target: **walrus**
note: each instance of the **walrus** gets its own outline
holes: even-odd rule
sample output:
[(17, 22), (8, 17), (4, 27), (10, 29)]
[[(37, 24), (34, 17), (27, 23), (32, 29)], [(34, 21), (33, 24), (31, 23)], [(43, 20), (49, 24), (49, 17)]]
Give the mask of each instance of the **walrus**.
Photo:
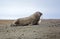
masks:
[(29, 16), (30, 17), (20, 18), (16, 20), (14, 20), (13, 24), (10, 25), (12, 26), (21, 26), (32, 25), (38, 25), (38, 21), (39, 21), (42, 14), (41, 12), (35, 12), (35, 13)]

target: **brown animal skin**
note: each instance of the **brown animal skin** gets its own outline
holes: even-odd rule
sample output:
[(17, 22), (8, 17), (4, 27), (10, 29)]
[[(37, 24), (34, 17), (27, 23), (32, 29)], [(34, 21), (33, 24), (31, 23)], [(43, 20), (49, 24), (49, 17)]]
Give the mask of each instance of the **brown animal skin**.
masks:
[(35, 12), (35, 13), (28, 17), (22, 18), (20, 18), (14, 21), (12, 25), (11, 23), (11, 26), (21, 26), (32, 25), (37, 25), (39, 20), (40, 20), (40, 18), (42, 14), (41, 12)]

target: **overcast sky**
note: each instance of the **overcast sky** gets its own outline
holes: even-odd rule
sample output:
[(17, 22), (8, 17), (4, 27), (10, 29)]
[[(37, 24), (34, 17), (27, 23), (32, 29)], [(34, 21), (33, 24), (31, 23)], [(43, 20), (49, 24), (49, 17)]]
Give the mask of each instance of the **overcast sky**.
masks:
[(15, 19), (29, 16), (35, 12), (38, 11), (42, 12), (43, 14), (41, 18), (44, 19), (60, 19), (60, 0), (0, 0), (0, 19)]

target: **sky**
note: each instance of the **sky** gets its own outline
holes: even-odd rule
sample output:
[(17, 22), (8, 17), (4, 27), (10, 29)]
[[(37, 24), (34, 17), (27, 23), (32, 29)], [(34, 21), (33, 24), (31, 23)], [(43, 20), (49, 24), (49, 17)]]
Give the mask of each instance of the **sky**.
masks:
[(27, 17), (36, 12), (37, 11), (39, 11), (44, 14), (42, 15), (41, 19), (60, 19), (60, 0), (0, 0), (0, 19), (15, 19), (20, 18)]

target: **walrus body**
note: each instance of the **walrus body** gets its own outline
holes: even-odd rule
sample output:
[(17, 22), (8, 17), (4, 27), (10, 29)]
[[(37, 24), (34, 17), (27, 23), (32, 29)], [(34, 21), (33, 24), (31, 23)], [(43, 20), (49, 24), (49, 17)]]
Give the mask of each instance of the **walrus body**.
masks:
[(14, 21), (13, 24), (10, 24), (16, 26), (21, 26), (32, 25), (37, 25), (39, 20), (40, 20), (40, 18), (42, 14), (41, 12), (35, 12), (35, 13), (28, 17), (22, 18), (20, 18)]

